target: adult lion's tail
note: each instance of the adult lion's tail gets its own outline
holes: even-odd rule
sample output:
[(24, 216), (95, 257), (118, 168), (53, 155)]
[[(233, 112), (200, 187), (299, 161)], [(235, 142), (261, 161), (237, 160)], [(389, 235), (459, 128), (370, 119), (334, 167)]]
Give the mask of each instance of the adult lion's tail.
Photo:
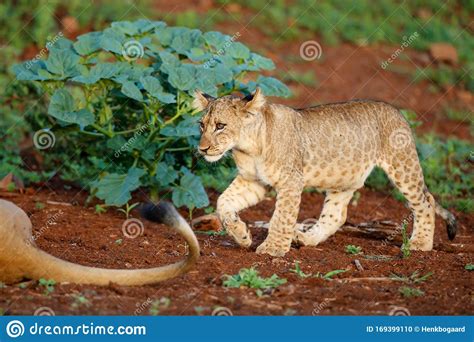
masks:
[(152, 284), (175, 277), (189, 270), (195, 263), (199, 256), (199, 247), (198, 242), (192, 230), (185, 220), (178, 213), (173, 206), (167, 203), (161, 203), (157, 206), (151, 205), (146, 205), (143, 210), (144, 216), (156, 221), (161, 221), (175, 229), (184, 237), (190, 248), (186, 259), (169, 265), (147, 269), (119, 270), (90, 267), (80, 265), (57, 258), (37, 248), (34, 243), (31, 233), (31, 222), (25, 212), (11, 202), (0, 199), (0, 281), (7, 283), (17, 282), (25, 278), (32, 279), (53, 279), (58, 282), (68, 282), (84, 284), (106, 285), (111, 282), (126, 286)]

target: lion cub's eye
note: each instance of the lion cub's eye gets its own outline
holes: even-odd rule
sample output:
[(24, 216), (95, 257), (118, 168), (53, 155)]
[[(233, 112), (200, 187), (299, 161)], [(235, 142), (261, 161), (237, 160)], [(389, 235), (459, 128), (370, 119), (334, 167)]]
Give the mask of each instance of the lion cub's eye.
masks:
[(219, 130), (223, 130), (225, 128), (226, 124), (221, 123), (217, 123), (216, 126), (216, 131)]
[(204, 123), (200, 121), (199, 123), (201, 132), (204, 130)]

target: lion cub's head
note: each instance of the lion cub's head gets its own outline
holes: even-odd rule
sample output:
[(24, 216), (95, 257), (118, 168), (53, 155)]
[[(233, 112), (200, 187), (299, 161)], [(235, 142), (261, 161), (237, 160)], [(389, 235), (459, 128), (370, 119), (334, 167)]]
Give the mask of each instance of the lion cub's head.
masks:
[(265, 98), (258, 87), (254, 94), (243, 98), (236, 97), (230, 95), (215, 99), (198, 91), (194, 95), (193, 107), (200, 111), (205, 111), (200, 122), (201, 136), (199, 147), (199, 151), (207, 161), (212, 162), (217, 161), (223, 157), (225, 153), (238, 145), (240, 141), (243, 131), (255, 124), (265, 103)]

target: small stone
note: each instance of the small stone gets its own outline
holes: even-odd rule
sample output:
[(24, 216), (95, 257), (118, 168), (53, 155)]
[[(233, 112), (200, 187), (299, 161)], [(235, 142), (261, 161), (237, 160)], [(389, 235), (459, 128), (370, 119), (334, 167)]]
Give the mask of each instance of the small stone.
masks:
[(429, 51), (430, 49), (430, 54), (435, 61), (444, 62), (452, 65), (456, 65), (458, 61), (458, 54), (456, 48), (452, 45), (448, 43), (434, 43), (430, 45)]
[(361, 263), (357, 258), (356, 260), (355, 258), (354, 263), (356, 267), (359, 271), (364, 271), (364, 269)]

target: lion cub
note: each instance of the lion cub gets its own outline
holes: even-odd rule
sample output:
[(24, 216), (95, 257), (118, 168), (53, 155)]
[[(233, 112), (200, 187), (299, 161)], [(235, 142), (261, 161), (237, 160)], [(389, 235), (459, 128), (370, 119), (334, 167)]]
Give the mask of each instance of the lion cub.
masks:
[[(277, 193), (275, 210), (270, 222), (269, 233), (266, 239), (257, 249), (257, 253), (265, 253), (275, 256), (282, 256), (290, 250), (292, 240), (304, 245), (317, 245), (332, 235), (345, 223), (348, 205), (355, 191), (363, 186), (364, 182), (375, 166), (381, 167), (406, 198), (413, 212), (414, 226), (410, 242), (410, 249), (428, 251), (432, 249), (435, 224), (435, 211), (448, 221), (448, 234), (451, 239), (455, 237), (456, 227), (454, 216), (436, 204), (426, 187), (410, 127), (400, 112), (389, 104), (375, 101), (357, 101), (329, 104), (298, 110), (282, 105), (269, 103), (258, 88), (254, 94), (245, 98), (226, 96), (216, 99), (196, 91), (193, 106), (204, 113), (200, 123), (202, 134), (198, 150), (208, 162), (218, 161), (227, 151), (231, 151), (238, 169), (238, 176), (217, 200), (217, 212), (227, 232), (243, 247), (249, 247), (252, 242), (250, 233), (246, 225), (238, 216), (239, 211), (256, 204), (264, 198), (267, 186), (273, 187)], [(309, 228), (296, 224), (302, 192), (305, 186), (315, 187), (327, 193), (319, 220)]]

